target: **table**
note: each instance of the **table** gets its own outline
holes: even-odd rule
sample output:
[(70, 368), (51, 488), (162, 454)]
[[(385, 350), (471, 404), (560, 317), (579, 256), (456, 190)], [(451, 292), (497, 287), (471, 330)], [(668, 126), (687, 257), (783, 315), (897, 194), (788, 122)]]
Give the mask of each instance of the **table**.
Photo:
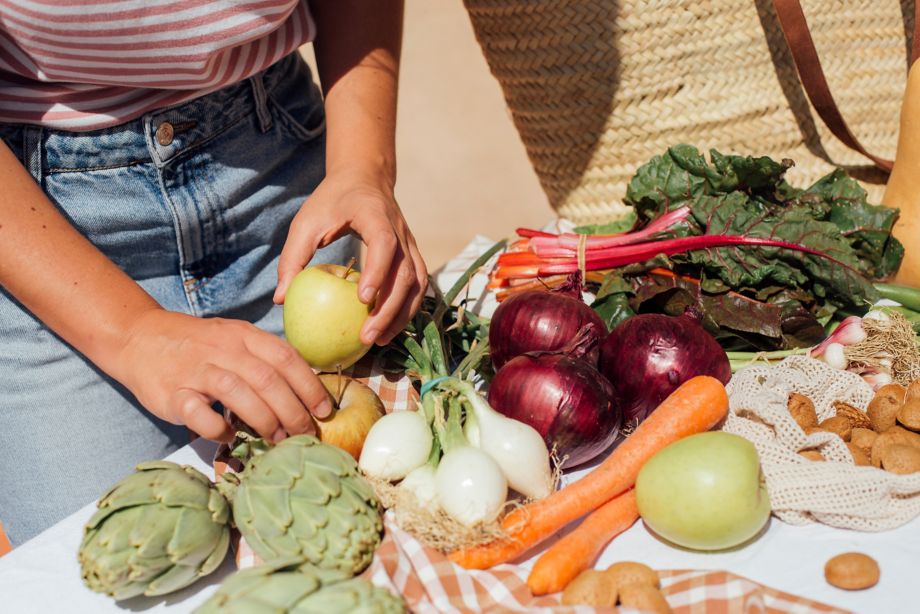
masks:
[[(714, 554), (707, 554), (677, 549), (661, 542), (640, 522), (616, 539), (603, 553), (598, 564), (602, 567), (621, 560), (636, 560), (659, 569), (724, 569), (772, 587), (857, 612), (869, 614), (918, 611), (913, 583), (916, 579), (916, 566), (920, 558), (920, 517), (897, 529), (880, 533), (864, 533), (834, 529), (823, 525), (792, 526), (773, 519), (762, 536), (744, 549)], [(0, 612), (21, 612), (115, 613), (127, 611), (178, 614), (192, 611), (212, 594), (221, 580), (232, 571), (232, 561), (229, 557), (217, 572), (180, 592), (161, 598), (138, 598), (117, 604), (107, 597), (91, 592), (82, 585), (76, 555), (83, 526), (95, 508), (90, 504), (0, 559)], [(823, 564), (833, 555), (852, 550), (866, 552), (878, 561), (882, 571), (880, 583), (867, 591), (851, 592), (833, 588), (823, 578)], [(192, 465), (213, 478), (210, 462), (215, 450), (215, 443), (199, 440), (167, 457), (172, 461)], [(446, 286), (480, 253), (492, 243), (478, 236), (465, 250), (442, 269), (438, 276), (439, 285)], [(483, 297), (484, 279), (476, 279), (471, 288), (470, 295)], [(493, 306), (487, 297), (480, 300), (479, 307), (487, 314)], [(566, 479), (577, 479), (588, 470), (571, 473)], [(529, 567), (531, 559), (521, 564)]]

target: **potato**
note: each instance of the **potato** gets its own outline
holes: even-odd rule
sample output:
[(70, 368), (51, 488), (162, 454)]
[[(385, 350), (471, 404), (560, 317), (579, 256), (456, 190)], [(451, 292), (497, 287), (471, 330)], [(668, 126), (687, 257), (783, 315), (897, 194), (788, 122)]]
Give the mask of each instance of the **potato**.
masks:
[(821, 453), (815, 450), (805, 450), (798, 453), (802, 457), (811, 461), (824, 461), (825, 459)]
[(851, 435), (851, 443), (860, 448), (868, 455), (871, 453), (872, 444), (878, 435), (875, 431), (865, 428), (853, 428)]
[(920, 399), (920, 378), (910, 383), (906, 390), (903, 400), (904, 403)]
[(872, 587), (877, 583), (880, 577), (880, 570), (876, 561), (867, 555), (855, 552), (839, 554), (827, 561), (824, 571), (827, 582), (836, 587), (848, 590), (860, 590)]
[(833, 404), (837, 416), (846, 418), (850, 423), (852, 428), (871, 428), (872, 424), (867, 414), (861, 410), (847, 403), (840, 401), (835, 401)]
[(789, 412), (798, 425), (804, 430), (808, 428), (817, 426), (818, 422), (816, 411), (813, 402), (807, 397), (798, 393), (791, 393), (789, 397), (787, 406)]
[(635, 583), (644, 583), (656, 587), (660, 587), (660, 581), (657, 573), (649, 567), (640, 563), (627, 561), (615, 563), (604, 572), (608, 579), (615, 587), (619, 587)]
[(619, 593), (620, 605), (636, 609), (645, 612), (652, 612), (656, 614), (667, 614), (672, 611), (666, 600), (660, 590), (645, 583), (631, 583), (620, 588)]
[(852, 433), (852, 426), (850, 422), (847, 418), (840, 416), (835, 416), (822, 421), (819, 425), (822, 429), (836, 434), (841, 437), (844, 441), (849, 441)]
[(881, 451), (880, 455), (881, 467), (886, 470), (896, 474), (908, 474), (920, 471), (920, 449), (909, 445), (895, 443), (887, 446)]
[(898, 411), (896, 417), (899, 424), (912, 431), (920, 431), (920, 399), (915, 399), (905, 403)]
[(920, 434), (914, 432), (906, 429), (896, 424), (885, 432), (896, 434), (903, 443), (917, 447), (920, 447)]
[(603, 571), (589, 569), (582, 572), (566, 586), (562, 594), (562, 604), (567, 605), (590, 605), (600, 607), (615, 607), (617, 600), (617, 590)]
[(889, 384), (880, 388), (870, 403), (867, 412), (874, 431), (881, 433), (895, 425), (897, 413), (904, 401), (906, 390), (899, 384)]
[(881, 454), (883, 449), (889, 445), (897, 443), (906, 443), (903, 438), (896, 433), (887, 433), (878, 434), (873, 443), (870, 452), (870, 461), (873, 466), (877, 467), (881, 467)]
[(893, 427), (887, 431), (878, 435), (873, 443), (870, 453), (870, 459), (873, 466), (880, 467), (883, 450), (889, 445), (898, 444), (910, 446), (915, 444), (911, 436), (918, 436), (900, 427)]
[(867, 466), (871, 465), (869, 455), (860, 447), (848, 441), (847, 445), (856, 466)]

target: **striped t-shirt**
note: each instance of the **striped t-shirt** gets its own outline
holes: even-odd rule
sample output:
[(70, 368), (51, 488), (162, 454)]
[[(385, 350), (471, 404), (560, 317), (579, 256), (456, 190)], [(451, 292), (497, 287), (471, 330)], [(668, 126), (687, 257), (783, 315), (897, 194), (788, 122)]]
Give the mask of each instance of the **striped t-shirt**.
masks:
[(83, 131), (116, 125), (138, 117), (151, 110), (183, 102), (257, 74), (313, 38), (315, 28), (305, 0), (0, 0), (0, 122), (36, 124), (58, 129)]

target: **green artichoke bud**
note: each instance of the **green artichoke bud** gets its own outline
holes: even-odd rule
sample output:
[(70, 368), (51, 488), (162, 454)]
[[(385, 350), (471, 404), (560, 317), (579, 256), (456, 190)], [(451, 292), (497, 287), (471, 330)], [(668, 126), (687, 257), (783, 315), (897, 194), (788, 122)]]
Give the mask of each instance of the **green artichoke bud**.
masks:
[(249, 458), (241, 474), (226, 474), (219, 487), (232, 501), (234, 522), (254, 552), (265, 561), (288, 556), (298, 556), (318, 567), (343, 570), (354, 576), (369, 565), (382, 534), (382, 522), (373, 488), (359, 475), (355, 460), (341, 449), (321, 442), (308, 434), (288, 438), (273, 446), (267, 446), (260, 440), (248, 438), (243, 446)]
[(407, 611), (402, 600), (360, 578), (351, 579), (347, 571), (319, 568), (296, 557), (283, 557), (257, 567), (238, 572), (226, 579), (215, 594), (196, 610), (194, 614), (339, 614), (400, 614)]
[(141, 595), (154, 596), (166, 594), (184, 587), (215, 570), (225, 558), (230, 542), (229, 505), (205, 475), (191, 467), (164, 461), (140, 463), (135, 472), (120, 481), (99, 499), (96, 511), (85, 527), (78, 555), (84, 581), (92, 591), (105, 593), (119, 600)]

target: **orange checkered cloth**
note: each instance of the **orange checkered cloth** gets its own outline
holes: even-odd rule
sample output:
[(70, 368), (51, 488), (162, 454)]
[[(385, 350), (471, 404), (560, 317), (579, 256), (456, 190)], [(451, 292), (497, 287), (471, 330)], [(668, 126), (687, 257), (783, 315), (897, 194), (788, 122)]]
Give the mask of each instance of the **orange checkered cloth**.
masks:
[[(526, 584), (528, 569), (507, 563), (485, 571), (462, 569), (436, 550), (426, 547), (396, 525), (391, 511), (384, 515), (385, 536), (364, 576), (376, 585), (403, 596), (411, 611), (418, 614), (430, 614), (447, 612), (531, 612), (538, 608), (543, 612), (581, 614), (608, 611), (587, 606), (562, 606), (559, 594), (540, 597), (533, 596)], [(844, 611), (820, 603), (773, 589), (725, 571), (668, 571), (660, 571), (662, 591), (675, 614), (754, 614), (788, 612), (807, 614)], [(384, 373), (373, 360), (367, 359), (354, 366), (348, 374), (363, 382), (378, 394), (389, 412), (413, 408), (419, 396), (408, 378)], [(235, 542), (237, 566), (242, 569), (255, 566), (261, 562), (238, 534)], [(226, 447), (221, 447), (215, 459), (215, 472), (219, 475), (226, 471), (239, 470), (238, 461), (228, 459)]]

